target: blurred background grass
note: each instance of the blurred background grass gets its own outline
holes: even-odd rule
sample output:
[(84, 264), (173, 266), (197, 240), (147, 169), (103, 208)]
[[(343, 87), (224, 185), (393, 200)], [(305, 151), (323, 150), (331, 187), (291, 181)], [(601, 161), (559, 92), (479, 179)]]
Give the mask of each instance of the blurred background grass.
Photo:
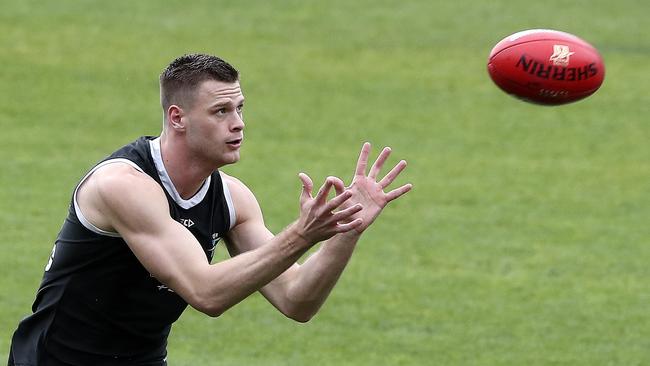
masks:
[[(277, 232), (297, 216), (298, 171), (307, 171), (316, 181), (333, 174), (349, 179), (362, 141), (393, 148), (392, 164), (403, 157), (410, 163), (399, 183), (412, 182), (415, 190), (394, 204), (364, 237), (352, 261), (321, 313), (308, 324), (291, 323), (256, 294), (215, 320), (189, 309), (174, 327), (169, 344), (170, 365), (522, 365), (641, 365), (650, 363), (649, 289), (650, 231), (644, 223), (650, 215), (649, 163), (650, 57), (650, 3), (641, 0), (513, 2), (505, 1), (284, 1), (280, 2), (166, 1), (6, 1), (0, 16), (0, 224), (4, 255), (0, 259), (0, 357), (6, 358), (10, 337), (19, 320), (28, 312), (75, 183), (94, 162), (140, 135), (160, 132), (157, 76), (172, 59), (184, 53), (205, 52), (221, 56), (240, 69), (247, 102), (245, 116), (247, 128), (241, 163), (223, 169), (243, 179), (256, 193), (270, 228)], [(554, 28), (577, 34), (601, 50), (608, 70), (602, 90), (582, 102), (555, 108), (528, 105), (503, 94), (491, 83), (484, 69), (491, 46), (511, 33), (528, 28)]]

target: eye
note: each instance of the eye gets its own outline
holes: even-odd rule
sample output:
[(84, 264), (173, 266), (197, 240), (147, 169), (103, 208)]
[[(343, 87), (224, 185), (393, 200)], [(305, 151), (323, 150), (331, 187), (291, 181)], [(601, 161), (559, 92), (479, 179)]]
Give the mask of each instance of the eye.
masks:
[(222, 115), (227, 113), (227, 109), (225, 108), (221, 108), (217, 109), (215, 113), (218, 115)]
[(244, 105), (242, 104), (238, 106), (237, 107), (237, 112), (240, 113), (242, 112)]

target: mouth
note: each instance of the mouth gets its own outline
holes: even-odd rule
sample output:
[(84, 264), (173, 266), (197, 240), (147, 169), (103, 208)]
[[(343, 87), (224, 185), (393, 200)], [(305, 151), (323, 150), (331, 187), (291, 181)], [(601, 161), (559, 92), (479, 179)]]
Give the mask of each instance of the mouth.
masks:
[(226, 142), (227, 145), (234, 147), (240, 147), (243, 141), (243, 138), (238, 138), (240, 139), (234, 139)]

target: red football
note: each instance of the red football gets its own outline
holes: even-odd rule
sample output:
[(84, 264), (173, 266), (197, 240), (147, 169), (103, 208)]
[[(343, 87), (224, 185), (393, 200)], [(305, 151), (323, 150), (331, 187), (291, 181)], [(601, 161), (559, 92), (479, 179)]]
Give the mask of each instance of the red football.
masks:
[(540, 29), (533, 29), (519, 32), (505, 38), (495, 45), (490, 54), (487, 67), (489, 75), (496, 85), (507, 93), (529, 102), (547, 105), (558, 105), (580, 100), (596, 92), (603, 82), (605, 70), (602, 58), (596, 49), (585, 41), (574, 35), (560, 31)]

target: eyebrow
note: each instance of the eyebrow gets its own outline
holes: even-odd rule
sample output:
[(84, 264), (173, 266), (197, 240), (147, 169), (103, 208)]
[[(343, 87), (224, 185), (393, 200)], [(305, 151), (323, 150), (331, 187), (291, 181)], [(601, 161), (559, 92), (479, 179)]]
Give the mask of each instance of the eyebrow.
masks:
[[(210, 108), (219, 107), (228, 105), (234, 102), (232, 98), (221, 98), (219, 99), (218, 99), (208, 107)], [(243, 104), (245, 99), (243, 98), (241, 98), (241, 99), (238, 104), (238, 105)]]

